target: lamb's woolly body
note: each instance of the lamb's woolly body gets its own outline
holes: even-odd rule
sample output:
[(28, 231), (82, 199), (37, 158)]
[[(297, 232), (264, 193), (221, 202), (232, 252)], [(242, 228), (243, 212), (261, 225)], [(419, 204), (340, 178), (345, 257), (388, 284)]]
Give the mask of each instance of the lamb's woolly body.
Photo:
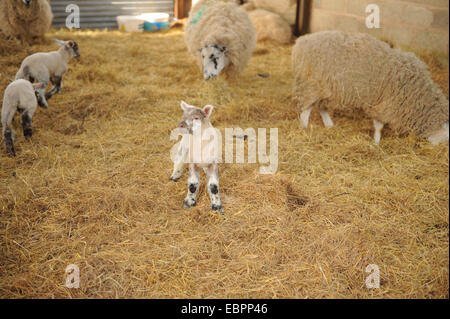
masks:
[(221, 45), (227, 48), (226, 55), (229, 61), (229, 65), (222, 71), (228, 76), (235, 76), (241, 73), (245, 68), (254, 50), (256, 39), (253, 25), (246, 12), (240, 8), (233, 2), (214, 0), (200, 0), (190, 11), (189, 18), (185, 26), (185, 33), (184, 38), (189, 52), (196, 60), (200, 68), (203, 69), (202, 58), (199, 50), (208, 45)]
[(312, 106), (316, 106), (323, 110), (337, 110), (351, 113), (355, 109), (362, 109), (366, 115), (375, 120), (388, 125), (399, 133), (415, 132), (419, 136), (428, 137), (442, 126), (449, 118), (449, 102), (431, 78), (426, 65), (413, 54), (390, 48), (389, 45), (366, 34), (353, 34), (336, 31), (326, 31), (299, 37), (293, 49), (292, 60), (295, 79), (294, 96), (302, 111), (306, 110)]
[[(68, 67), (68, 61), (73, 57), (79, 57), (78, 44), (73, 41), (65, 41), (55, 40), (61, 46), (59, 50), (45, 53), (36, 53), (24, 59), (19, 70), (16, 74), (16, 79), (25, 79), (31, 82), (35, 81), (42, 83), (42, 87), (38, 90), (40, 98), (39, 105), (43, 107), (48, 107), (47, 100), (51, 98), (54, 94), (59, 93), (62, 87), (62, 78)], [(53, 85), (52, 90), (47, 93), (45, 92), (50, 81)]]
[(36, 79), (40, 79), (44, 77), (47, 77), (55, 75), (62, 76), (66, 71), (68, 67), (68, 61), (72, 58), (70, 54), (64, 47), (60, 47), (57, 51), (47, 52), (42, 52), (33, 54), (25, 58), (22, 63), (20, 68), (16, 74), (16, 79), (25, 79), (30, 80), (30, 76)]
[(53, 17), (50, 5), (47, 0), (33, 0), (29, 9), (20, 0), (0, 0), (0, 30), (7, 36), (23, 39), (29, 41), (35, 37), (43, 37), (46, 32), (50, 29)]
[(292, 33), (291, 29), (288, 23), (284, 20), (277, 14), (261, 9), (257, 9), (248, 13), (255, 29), (256, 35), (258, 41), (269, 40), (278, 42), (282, 44), (286, 44), (291, 41)]
[(6, 148), (9, 153), (15, 154), (13, 140), (14, 136), (14, 132), (10, 126), (15, 114), (19, 109), (22, 114), (22, 123), (24, 130), (24, 135), (31, 138), (32, 130), (31, 120), (37, 108), (37, 100), (34, 87), (29, 81), (22, 79), (11, 82), (5, 90), (4, 95), (1, 114), (2, 131)]

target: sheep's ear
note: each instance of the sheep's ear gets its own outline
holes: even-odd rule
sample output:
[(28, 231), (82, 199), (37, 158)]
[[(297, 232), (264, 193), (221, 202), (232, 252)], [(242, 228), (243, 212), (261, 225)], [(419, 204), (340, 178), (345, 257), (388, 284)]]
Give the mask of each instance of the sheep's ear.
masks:
[(213, 110), (214, 106), (210, 105), (207, 105), (202, 108), (204, 109), (202, 109), (207, 118), (209, 118)]
[(32, 84), (34, 89), (36, 90), (40, 89), (43, 85), (42, 81), (41, 83), (36, 83)]
[(59, 46), (63, 46), (67, 43), (65, 41), (59, 40), (58, 39), (54, 39), (54, 40)]
[(182, 110), (185, 112), (192, 108), (192, 106), (183, 101), (181, 101), (180, 105)]

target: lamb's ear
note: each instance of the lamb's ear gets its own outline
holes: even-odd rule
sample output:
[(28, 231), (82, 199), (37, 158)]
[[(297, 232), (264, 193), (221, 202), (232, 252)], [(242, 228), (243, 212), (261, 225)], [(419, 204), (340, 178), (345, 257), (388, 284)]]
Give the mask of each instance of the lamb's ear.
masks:
[(43, 85), (42, 81), (41, 83), (36, 83), (32, 84), (34, 89), (36, 90), (40, 89)]
[(207, 105), (202, 108), (204, 109), (202, 109), (207, 118), (209, 118), (213, 110), (214, 106), (210, 105)]
[(58, 39), (54, 39), (54, 40), (59, 46), (63, 46), (67, 43), (65, 41), (59, 40)]
[(181, 101), (180, 105), (182, 110), (185, 112), (192, 108), (192, 106), (191, 106), (185, 102), (183, 101)]

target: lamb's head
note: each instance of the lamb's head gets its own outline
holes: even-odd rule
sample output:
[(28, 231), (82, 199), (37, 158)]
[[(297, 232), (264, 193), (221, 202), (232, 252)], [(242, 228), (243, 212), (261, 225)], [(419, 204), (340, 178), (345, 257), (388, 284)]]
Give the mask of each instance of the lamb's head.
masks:
[(225, 46), (222, 46), (214, 44), (212, 45), (208, 45), (199, 50), (202, 57), (203, 65), (203, 71), (204, 79), (207, 80), (215, 77), (226, 67), (228, 63), (228, 59), (226, 55), (227, 49)]
[(30, 9), (31, 3), (32, 5), (33, 0), (22, 0), (22, 1), (28, 9), (29, 7)]
[(78, 58), (80, 55), (78, 45), (75, 41), (69, 40), (71, 41), (64, 41), (56, 39), (55, 40), (55, 41), (59, 46), (64, 47), (65, 51), (66, 50), (70, 57)]
[(183, 115), (181, 120), (179, 123), (178, 128), (182, 134), (186, 133), (193, 134), (194, 129), (201, 127), (206, 127), (210, 122), (210, 116), (213, 110), (213, 106), (209, 105), (204, 106), (203, 108), (199, 108), (188, 104), (186, 102), (182, 101), (180, 105), (183, 111)]
[(447, 120), (442, 126), (441, 128), (431, 134), (428, 138), (429, 142), (433, 145), (435, 146), (439, 144), (439, 143), (448, 142), (449, 140), (449, 121)]

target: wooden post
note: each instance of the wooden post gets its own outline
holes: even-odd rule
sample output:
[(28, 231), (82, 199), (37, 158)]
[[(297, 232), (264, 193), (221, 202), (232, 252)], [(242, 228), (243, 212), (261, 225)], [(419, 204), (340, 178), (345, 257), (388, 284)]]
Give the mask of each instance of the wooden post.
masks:
[(174, 17), (177, 19), (183, 19), (184, 17), (184, 4), (185, 0), (175, 0), (174, 9)]
[(191, 6), (192, 0), (175, 0), (174, 9), (174, 17), (177, 19), (182, 19), (188, 16), (188, 12)]
[(307, 33), (309, 30), (310, 16), (312, 7), (311, 4), (311, 0), (297, 0), (296, 14), (296, 18), (294, 28), (294, 35), (297, 37)]

